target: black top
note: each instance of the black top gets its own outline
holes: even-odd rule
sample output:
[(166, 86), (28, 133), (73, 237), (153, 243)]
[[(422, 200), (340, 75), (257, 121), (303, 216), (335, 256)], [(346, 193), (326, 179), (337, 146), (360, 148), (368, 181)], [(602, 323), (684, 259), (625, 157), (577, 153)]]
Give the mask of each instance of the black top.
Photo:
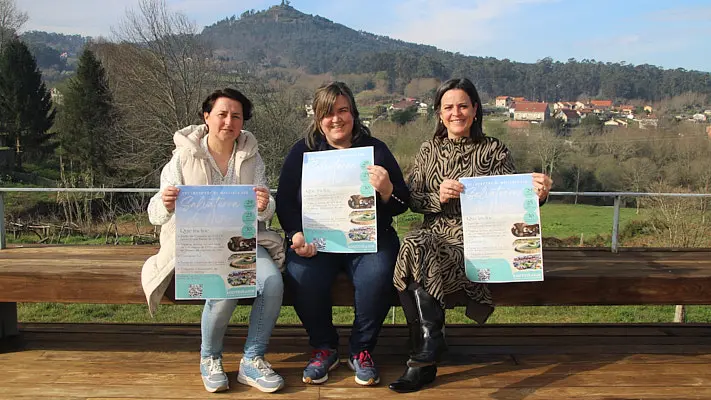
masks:
[[(317, 141), (317, 150), (309, 150), (306, 145), (305, 140), (301, 139), (291, 149), (285, 160), (280, 174), (276, 198), (276, 212), (280, 223), (286, 234), (286, 238), (289, 242), (296, 232), (303, 232), (302, 221), (302, 206), (301, 189), (303, 154), (310, 151), (336, 150), (323, 139)], [(377, 195), (377, 211), (378, 237), (388, 229), (391, 229), (392, 217), (406, 211), (408, 207), (410, 196), (408, 188), (403, 178), (402, 172), (396, 160), (386, 145), (381, 141), (371, 136), (362, 136), (357, 143), (352, 144), (352, 148), (374, 146), (374, 164), (385, 168), (393, 185), (393, 192), (387, 204), (383, 202), (378, 192)]]

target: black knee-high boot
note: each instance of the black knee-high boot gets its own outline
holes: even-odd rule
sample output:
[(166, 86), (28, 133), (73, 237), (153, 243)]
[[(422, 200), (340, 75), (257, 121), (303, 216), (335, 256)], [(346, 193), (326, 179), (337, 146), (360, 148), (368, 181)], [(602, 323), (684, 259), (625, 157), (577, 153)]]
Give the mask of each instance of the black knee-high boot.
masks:
[(416, 286), (413, 291), (415, 301), (419, 315), (421, 336), (421, 345), (416, 353), (411, 356), (408, 362), (408, 366), (423, 366), (435, 364), (447, 347), (443, 331), (445, 313), (439, 301), (433, 297), (425, 290), (421, 286)]
[[(432, 382), (436, 376), (437, 368), (435, 364), (421, 367), (415, 366), (407, 366), (402, 376), (390, 384), (389, 388), (394, 391), (401, 393), (414, 392), (419, 390), (425, 385)], [(403, 292), (398, 292), (404, 313), (406, 317), (409, 335), (409, 351), (411, 357), (419, 352), (421, 347), (422, 339), (419, 317), (414, 297), (414, 292), (407, 290)]]

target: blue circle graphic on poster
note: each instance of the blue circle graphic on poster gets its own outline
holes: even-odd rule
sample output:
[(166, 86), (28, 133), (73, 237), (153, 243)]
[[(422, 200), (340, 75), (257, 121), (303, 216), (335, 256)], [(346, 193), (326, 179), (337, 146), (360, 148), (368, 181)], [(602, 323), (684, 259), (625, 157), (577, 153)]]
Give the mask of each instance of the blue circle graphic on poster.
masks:
[(538, 219), (538, 218), (535, 212), (526, 212), (524, 216), (524, 222), (527, 224), (535, 224), (539, 222)]
[(368, 184), (362, 184), (360, 190), (360, 194), (363, 196), (373, 196), (374, 194), (374, 190), (372, 186)]
[(245, 238), (249, 239), (254, 237), (256, 232), (255, 228), (252, 226), (243, 226), (242, 231), (242, 236)]
[(243, 213), (242, 217), (242, 221), (245, 223), (249, 224), (253, 223), (256, 219), (256, 217), (255, 213), (251, 212), (248, 211), (248, 212)]

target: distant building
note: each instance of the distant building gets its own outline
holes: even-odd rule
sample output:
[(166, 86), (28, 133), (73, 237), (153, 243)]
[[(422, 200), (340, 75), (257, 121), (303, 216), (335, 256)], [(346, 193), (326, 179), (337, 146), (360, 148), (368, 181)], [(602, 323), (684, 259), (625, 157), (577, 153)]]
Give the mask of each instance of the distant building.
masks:
[(653, 109), (652, 106), (648, 105), (647, 105), (642, 109), (648, 113), (653, 113)]
[(511, 103), (513, 99), (509, 96), (497, 96), (495, 102), (495, 106), (498, 108), (510, 108)]
[(638, 119), (639, 127), (641, 129), (649, 129), (651, 128), (656, 129), (658, 126), (658, 119), (655, 115), (650, 115), (650, 116)]
[(621, 105), (619, 108), (619, 110), (620, 114), (625, 115), (630, 115), (634, 113), (634, 111), (635, 107), (631, 105)]
[(400, 111), (404, 110), (411, 107), (417, 106), (419, 104), (413, 99), (406, 99), (399, 102), (391, 104), (391, 106), (387, 108), (389, 112)]
[(506, 122), (507, 129), (508, 128), (510, 133), (529, 136), (530, 131), (531, 123), (527, 121), (512, 121), (510, 120)]
[(307, 117), (313, 117), (314, 113), (312, 106), (313, 105), (307, 104), (305, 105), (305, 109)]
[(523, 101), (521, 102), (517, 102), (514, 106), (514, 121), (520, 121), (543, 122), (550, 118), (550, 113), (548, 103), (542, 102), (527, 102)]
[(613, 104), (612, 100), (591, 100), (590, 103), (593, 107), (591, 107), (595, 109), (597, 108), (605, 110), (609, 110), (612, 109)]
[(576, 126), (580, 124), (580, 116), (575, 110), (569, 109), (560, 109), (556, 115), (556, 118), (562, 119), (567, 126)]
[(707, 121), (707, 117), (705, 114), (697, 113), (692, 116), (693, 121), (697, 123), (704, 123)]
[(628, 122), (623, 119), (616, 119), (612, 118), (614, 119), (609, 120), (604, 123), (604, 126), (609, 127), (623, 127), (627, 128), (628, 126)]

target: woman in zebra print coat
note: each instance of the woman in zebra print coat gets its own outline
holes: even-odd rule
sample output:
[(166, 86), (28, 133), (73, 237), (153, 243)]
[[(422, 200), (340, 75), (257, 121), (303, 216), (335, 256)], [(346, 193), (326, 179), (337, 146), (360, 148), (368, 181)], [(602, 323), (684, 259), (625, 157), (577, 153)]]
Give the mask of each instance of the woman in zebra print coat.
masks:
[[(413, 211), (425, 214), (421, 229), (404, 236), (395, 269), (394, 282), (409, 326), (411, 350), (405, 373), (388, 387), (398, 392), (412, 392), (433, 381), (436, 375), (436, 360), (446, 348), (443, 332), (446, 299), (452, 295), (465, 295), (468, 302), (466, 315), (479, 323), (484, 323), (493, 311), (491, 294), (486, 285), (470, 282), (465, 275), (464, 264), (460, 195), (464, 188), (456, 179), (464, 177), (511, 174), (516, 172), (509, 150), (499, 140), (483, 135), (481, 102), (475, 86), (467, 78), (450, 80), (441, 85), (436, 94), (434, 106), (439, 118), (433, 139), (422, 144), (408, 181), (411, 196), (410, 207)], [(533, 174), (535, 187), (542, 202), (546, 199), (552, 184), (550, 178), (542, 174)]]

